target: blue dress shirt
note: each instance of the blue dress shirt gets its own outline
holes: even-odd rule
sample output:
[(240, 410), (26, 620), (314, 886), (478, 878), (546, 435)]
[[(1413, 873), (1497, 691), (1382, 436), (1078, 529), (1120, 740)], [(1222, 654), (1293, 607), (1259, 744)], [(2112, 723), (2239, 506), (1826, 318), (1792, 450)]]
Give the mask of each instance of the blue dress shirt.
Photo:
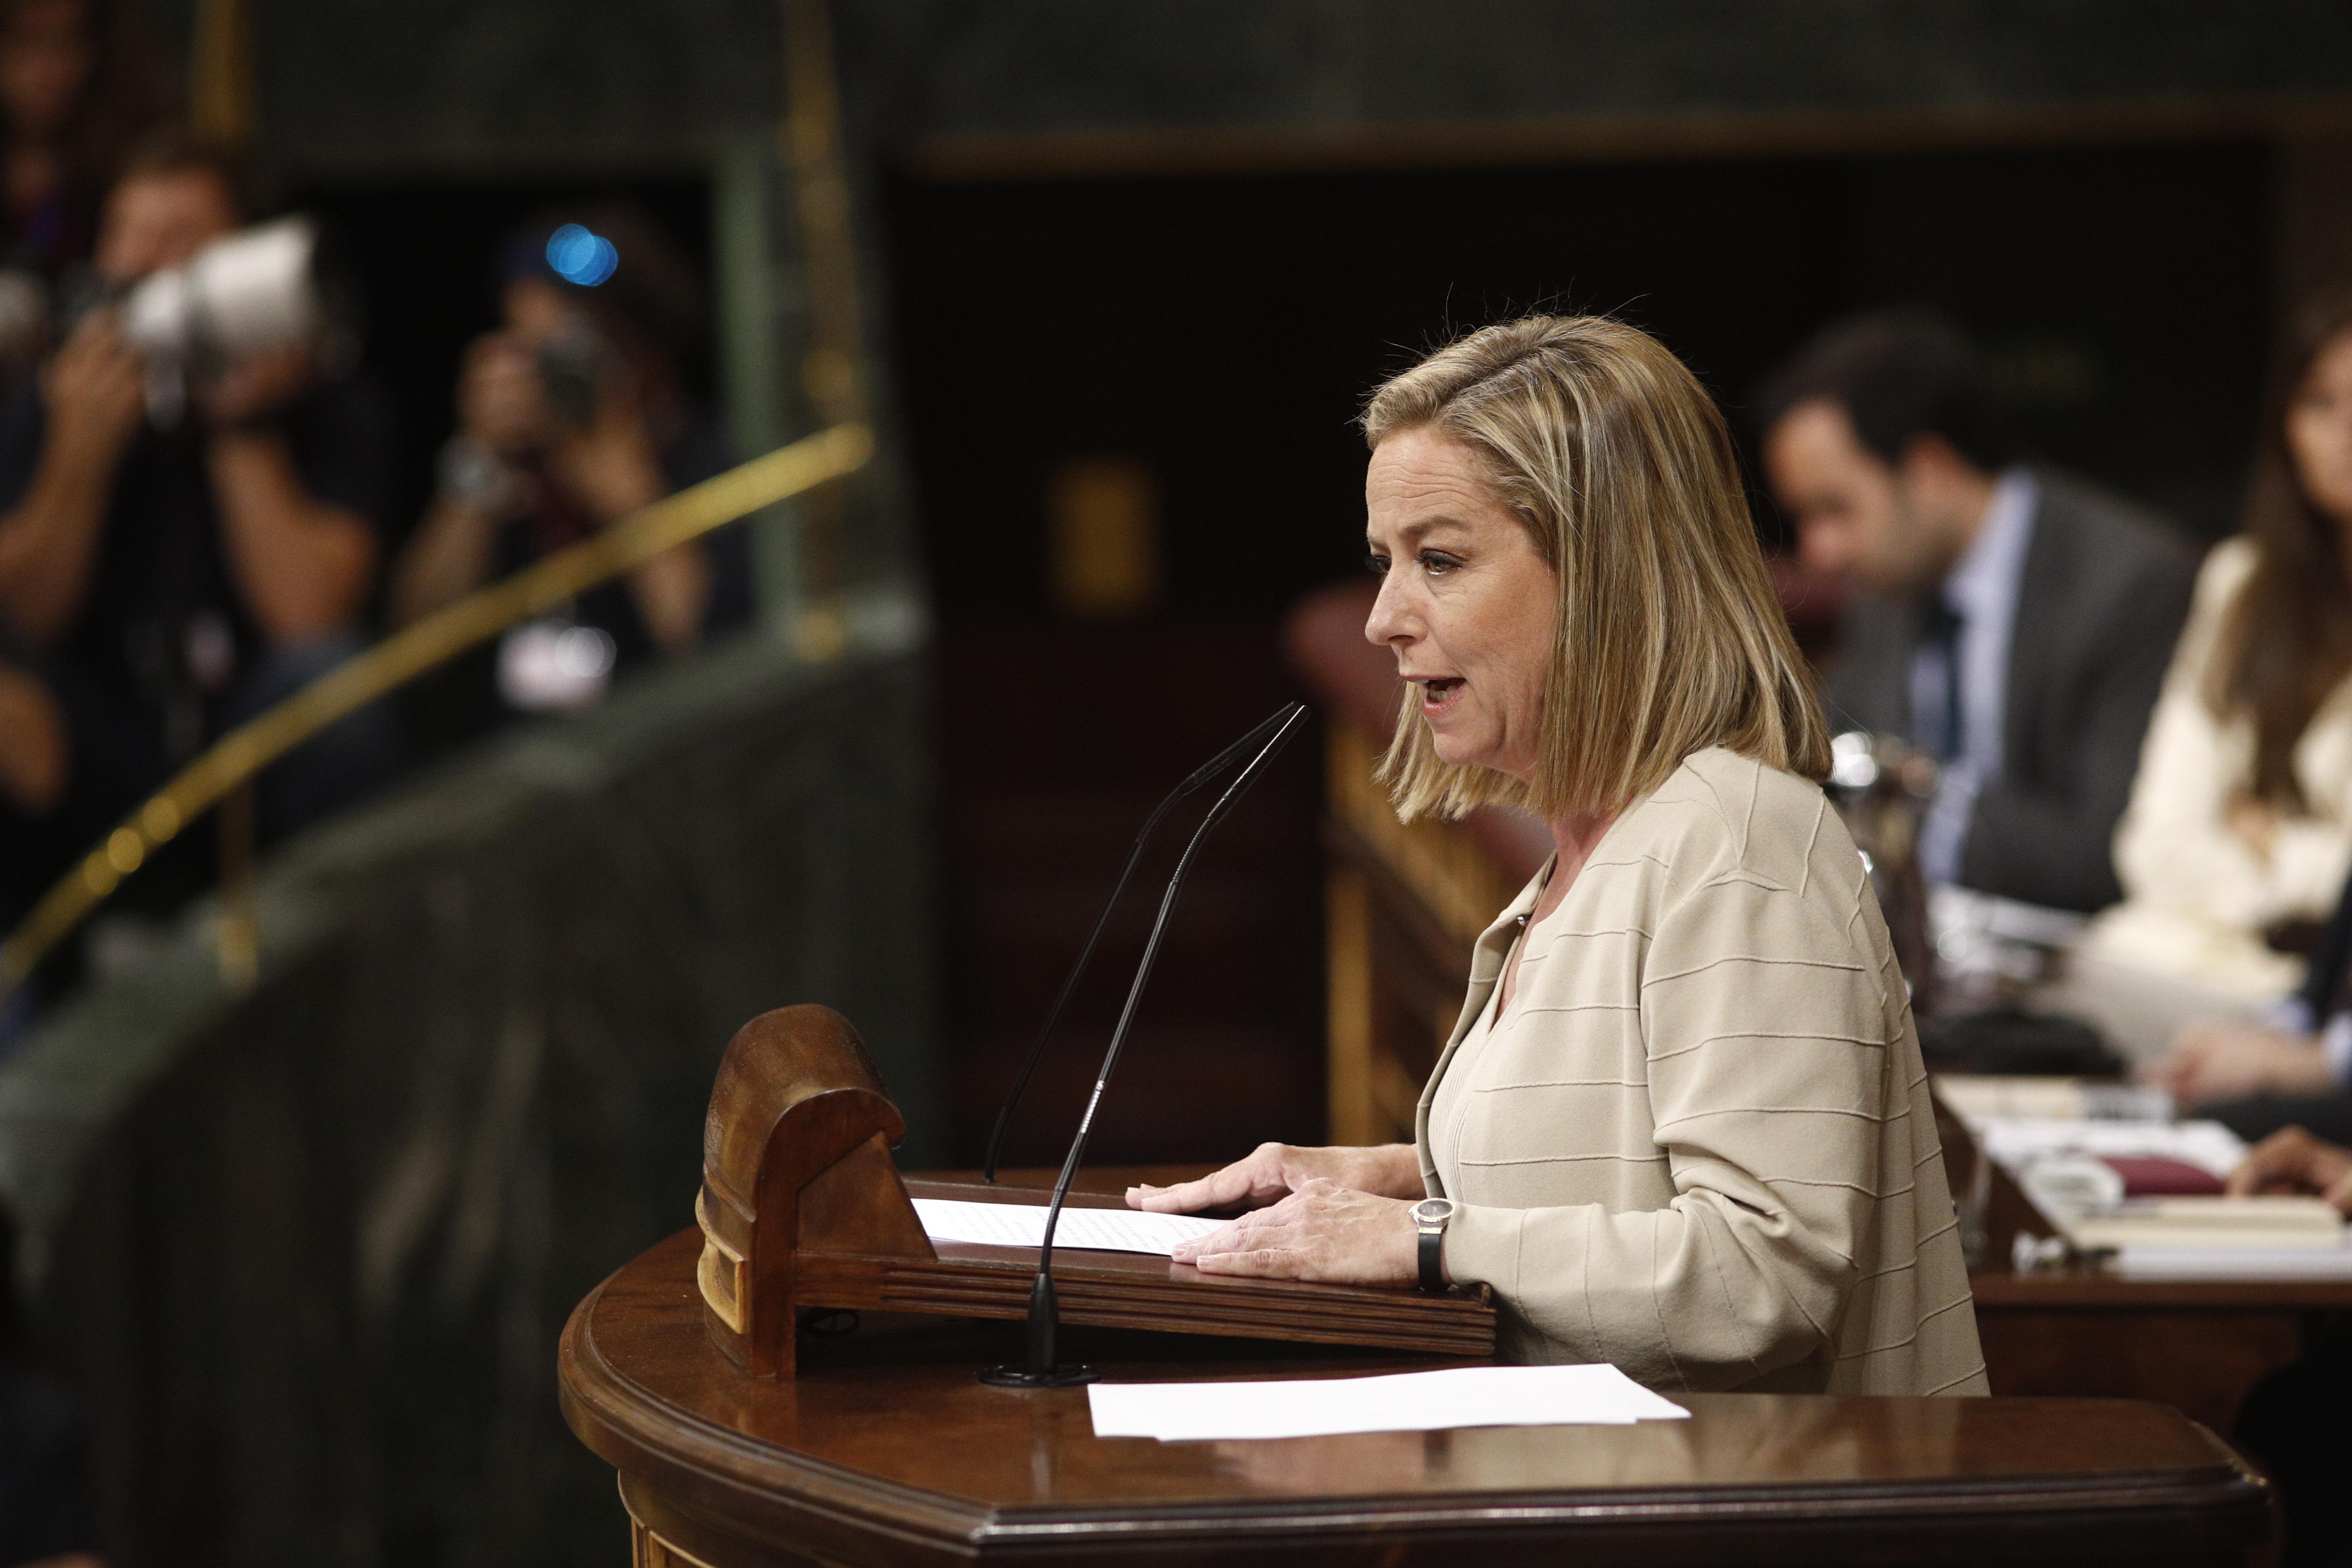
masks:
[(1916, 651), (1910, 674), (1915, 737), (1944, 732), (1948, 691), (1959, 692), (1958, 750), (1944, 765), (1937, 794), (1922, 824), (1918, 852), (1921, 868), (1932, 883), (1957, 883), (1973, 805), (1979, 791), (2001, 776), (2004, 710), (2014, 620), (2038, 500), (2038, 485), (2028, 469), (2004, 470), (1971, 544), (1948, 574), (1939, 588), (1943, 602), (1960, 620), (1952, 649), (1958, 666), (1957, 682), (1947, 665), (1945, 646), (1929, 642)]

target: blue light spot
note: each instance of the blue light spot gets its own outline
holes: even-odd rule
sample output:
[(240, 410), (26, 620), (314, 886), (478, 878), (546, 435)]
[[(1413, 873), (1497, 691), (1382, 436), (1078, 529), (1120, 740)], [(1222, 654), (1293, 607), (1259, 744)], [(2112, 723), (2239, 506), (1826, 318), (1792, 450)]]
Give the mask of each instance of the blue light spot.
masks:
[(567, 224), (555, 230), (547, 242), (545, 256), (550, 268), (567, 281), (583, 287), (594, 287), (608, 279), (618, 267), (617, 250), (611, 241), (577, 224)]
[(585, 268), (594, 256), (596, 237), (583, 226), (576, 224), (566, 224), (556, 229), (548, 240), (545, 254), (549, 265), (561, 275), (567, 277)]

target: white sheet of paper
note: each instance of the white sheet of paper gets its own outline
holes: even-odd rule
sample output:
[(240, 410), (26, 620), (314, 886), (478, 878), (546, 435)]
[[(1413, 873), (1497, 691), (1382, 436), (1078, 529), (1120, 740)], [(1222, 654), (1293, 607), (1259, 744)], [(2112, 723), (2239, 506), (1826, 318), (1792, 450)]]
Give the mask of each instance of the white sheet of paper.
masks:
[(2315, 1249), (2216, 1249), (2137, 1247), (2120, 1248), (2109, 1265), (2110, 1271), (2123, 1278), (2153, 1280), (2251, 1279), (2272, 1280), (2352, 1280), (2352, 1247)]
[[(1220, 1229), (1224, 1221), (1120, 1209), (1064, 1207), (1055, 1233), (1055, 1248), (1125, 1251), (1168, 1257), (1178, 1243)], [(1046, 1205), (997, 1204), (916, 1198), (912, 1203), (929, 1239), (935, 1242), (961, 1242), (1036, 1248), (1042, 1245)]]
[(1482, 1426), (1591, 1424), (1629, 1425), (1640, 1420), (1685, 1418), (1689, 1412), (1643, 1387), (1608, 1363), (1543, 1366), (1487, 1366), (1354, 1378), (1213, 1383), (1096, 1384), (1087, 1388), (1096, 1436), (1155, 1437), (1163, 1441), (1251, 1439)]

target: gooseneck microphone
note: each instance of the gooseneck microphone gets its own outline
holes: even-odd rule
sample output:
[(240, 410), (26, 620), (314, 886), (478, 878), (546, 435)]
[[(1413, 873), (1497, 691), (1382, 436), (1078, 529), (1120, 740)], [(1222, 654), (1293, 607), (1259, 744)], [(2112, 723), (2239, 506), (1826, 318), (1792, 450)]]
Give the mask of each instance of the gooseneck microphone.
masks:
[(1277, 711), (1179, 783), (1147, 818), (1112, 891), (1075, 965), (1027, 1053), (1001, 1107), (988, 1142), (982, 1175), (983, 1184), (995, 1183), (1003, 1142), (1012, 1118), (1046, 1045), (1057, 1026), (1082, 978), (1114, 911), (1160, 823), (1174, 806), (1225, 771), (1237, 759), (1260, 743), (1299, 708), (1296, 703)]
[(1292, 702), (1183, 783), (1146, 825), (1146, 837), (1162, 813), (1254, 743), (1260, 747), (1207, 813), (1191, 838), (1167, 886), (1141, 959), (1048, 1205), (1027, 1320), (1025, 1363), (999, 1365), (981, 1373), (982, 1381), (994, 1385), (1030, 1388), (1067, 1386), (1092, 1381), (1097, 1373), (1089, 1366), (1060, 1364), (1057, 1349), (1058, 1310), (1051, 1273), (1054, 1239), (1071, 1183), (1082, 1159), (1099, 1107), (1154, 964), (1160, 942), (1185, 879), (1205, 837), (1225, 816), (1305, 721), (1306, 706)]

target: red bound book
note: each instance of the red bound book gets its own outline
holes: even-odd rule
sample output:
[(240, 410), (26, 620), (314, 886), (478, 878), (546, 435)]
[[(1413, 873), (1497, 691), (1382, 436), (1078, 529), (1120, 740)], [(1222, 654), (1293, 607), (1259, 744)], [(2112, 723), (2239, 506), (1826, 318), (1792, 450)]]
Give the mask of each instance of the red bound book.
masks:
[(2219, 1195), (2224, 1192), (2223, 1181), (2203, 1168), (2180, 1161), (2160, 1157), (2105, 1156), (2102, 1161), (2123, 1179), (2126, 1198), (2170, 1196)]

